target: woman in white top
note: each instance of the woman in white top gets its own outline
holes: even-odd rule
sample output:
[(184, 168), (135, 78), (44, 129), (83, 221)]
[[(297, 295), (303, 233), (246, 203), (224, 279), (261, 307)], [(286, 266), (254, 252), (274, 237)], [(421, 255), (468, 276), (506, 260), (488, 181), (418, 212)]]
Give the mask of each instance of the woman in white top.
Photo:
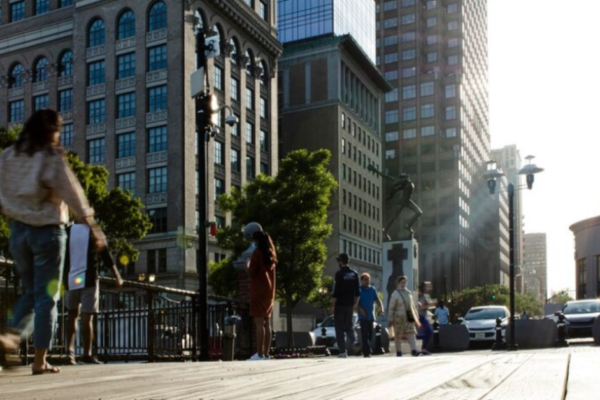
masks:
[(397, 288), (391, 296), (388, 311), (388, 324), (394, 328), (394, 337), (397, 357), (402, 356), (401, 346), (401, 342), (404, 337), (408, 340), (411, 350), (412, 356), (419, 356), (420, 352), (417, 350), (416, 335), (417, 331), (416, 328), (420, 326), (417, 309), (416, 309), (412, 292), (406, 288), (407, 276), (400, 276), (397, 280)]

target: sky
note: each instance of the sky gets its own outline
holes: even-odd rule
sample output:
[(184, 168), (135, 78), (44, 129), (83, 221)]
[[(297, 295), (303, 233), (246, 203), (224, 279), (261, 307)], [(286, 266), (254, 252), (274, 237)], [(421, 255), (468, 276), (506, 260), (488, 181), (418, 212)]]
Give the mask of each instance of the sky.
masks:
[(600, 168), (595, 158), (600, 148), (598, 129), (600, 86), (600, 52), (597, 43), (600, 38), (600, 24), (596, 18), (600, 13), (600, 0), (578, 0), (570, 2), (555, 0), (488, 0), (489, 85), (490, 107), (490, 131), (493, 149), (516, 143), (522, 156), (535, 155), (534, 163), (546, 170), (536, 175), (533, 189), (523, 191), (525, 233), (547, 233), (548, 297), (554, 290), (575, 289), (574, 237), (568, 226), (578, 221), (600, 215), (600, 184), (593, 170)]

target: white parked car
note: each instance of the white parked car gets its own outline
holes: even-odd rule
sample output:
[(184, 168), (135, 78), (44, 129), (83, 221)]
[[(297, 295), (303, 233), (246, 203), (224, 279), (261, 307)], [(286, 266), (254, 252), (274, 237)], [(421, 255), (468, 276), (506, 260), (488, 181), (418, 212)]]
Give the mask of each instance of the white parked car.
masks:
[(502, 334), (504, 337), (510, 314), (509, 310), (504, 306), (480, 306), (478, 307), (473, 307), (468, 311), (463, 320), (462, 324), (467, 327), (471, 341), (494, 341), (496, 336), (496, 319), (501, 318)]
[[(336, 339), (334, 319), (333, 316), (329, 316), (316, 326), (316, 328), (312, 331), (316, 339), (316, 345), (325, 345), (333, 353), (339, 352)], [(353, 316), (353, 324), (355, 333), (354, 354), (359, 355), (361, 352), (361, 331), (356, 312)], [(381, 344), (385, 352), (389, 353), (389, 343), (390, 343), (388, 330), (382, 326), (381, 335)], [(371, 344), (372, 350), (375, 346), (375, 328), (378, 323), (374, 321), (374, 330), (373, 339)], [(326, 338), (324, 341), (322, 333), (323, 328), (326, 328)]]

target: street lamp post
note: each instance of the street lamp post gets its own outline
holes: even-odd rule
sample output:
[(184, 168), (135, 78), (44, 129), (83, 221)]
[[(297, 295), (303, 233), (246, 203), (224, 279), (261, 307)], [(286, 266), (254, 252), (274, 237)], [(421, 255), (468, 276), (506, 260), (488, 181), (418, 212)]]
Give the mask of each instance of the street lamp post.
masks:
[[(509, 215), (509, 289), (510, 309), (509, 332), (509, 342), (507, 346), (507, 350), (517, 350), (518, 346), (515, 340), (515, 271), (514, 248), (514, 201), (515, 187), (513, 183), (509, 183), (507, 187)], [(488, 187), (491, 195), (495, 193), (496, 183), (496, 179), (505, 175), (501, 170), (497, 169), (495, 161), (489, 161), (487, 170), (483, 175), (487, 180)], [(526, 175), (527, 188), (531, 190), (534, 180), (534, 174), (544, 170), (531, 163), (534, 156), (527, 156), (526, 159), (530, 162), (518, 172), (519, 175)]]

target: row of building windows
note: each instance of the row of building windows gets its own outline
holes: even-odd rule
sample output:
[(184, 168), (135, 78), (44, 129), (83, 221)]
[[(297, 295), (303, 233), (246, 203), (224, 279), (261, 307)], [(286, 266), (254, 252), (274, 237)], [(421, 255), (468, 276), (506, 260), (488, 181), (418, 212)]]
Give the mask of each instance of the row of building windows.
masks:
[[(419, 132), (421, 137), (429, 137), (435, 135), (435, 126), (431, 125), (420, 127)], [(441, 135), (444, 138), (453, 138), (457, 137), (457, 131), (458, 131), (456, 127), (448, 127), (442, 130)], [(417, 128), (409, 128), (402, 131), (402, 139), (413, 139), (417, 137)], [(385, 134), (385, 142), (391, 142), (399, 140), (399, 131), (390, 131)], [(386, 159), (395, 157), (389, 157), (390, 150), (386, 150)]]
[[(399, 92), (402, 91), (402, 100), (416, 99), (418, 97), (426, 97), (435, 95), (435, 82), (431, 81), (424, 82), (419, 85), (406, 85), (401, 87), (400, 89), (396, 88), (385, 94), (385, 101), (386, 103), (399, 101)], [(457, 96), (457, 84), (448, 84), (443, 87), (444, 98), (453, 98)]]
[[(390, 1), (385, 1), (383, 4), (383, 10), (388, 11), (397, 10), (399, 3), (401, 7), (415, 6), (418, 0), (392, 0)], [(440, 2), (439, 0), (428, 0), (424, 2), (424, 6), (426, 10), (435, 10)], [(447, 13), (454, 13), (458, 12), (458, 3), (451, 3), (446, 5), (445, 9)], [(380, 4), (377, 4), (377, 12), (381, 11), (380, 10)]]
[(356, 218), (353, 218), (343, 213), (342, 229), (350, 233), (369, 240), (379, 243), (380, 237), (380, 228), (372, 227), (367, 224)]
[[(417, 120), (417, 106), (411, 106), (402, 108), (402, 121), (405, 122), (413, 121)], [(419, 118), (422, 119), (435, 117), (435, 107), (433, 103), (428, 103), (420, 106), (420, 113)], [(399, 110), (387, 110), (385, 113), (385, 124), (399, 123)], [(457, 119), (457, 106), (448, 106), (444, 108), (444, 120), (448, 121)]]
[(379, 208), (378, 208), (355, 194), (346, 191), (346, 189), (342, 189), (342, 205), (348, 205), (349, 209), (353, 209), (366, 216), (375, 220), (379, 221)]
[(363, 176), (355, 170), (343, 163), (342, 166), (342, 179), (347, 181), (352, 184), (359, 189), (364, 191), (375, 198), (379, 200), (380, 191), (378, 186), (371, 182), (367, 180), (367, 178)]
[[(378, 48), (387, 46), (397, 45), (399, 40), (397, 34), (392, 34), (384, 37), (383, 42), (383, 46), (380, 39), (377, 39), (376, 44)], [(410, 32), (405, 32), (400, 35), (400, 43), (406, 43), (416, 41), (418, 37), (417, 32), (413, 31), (408, 31)], [(438, 43), (440, 36), (436, 34), (430, 34), (425, 37), (425, 45), (433, 45)], [(460, 39), (456, 37), (446, 39), (447, 48), (457, 48), (460, 43)]]
[[(23, 20), (27, 17), (26, 12), (26, 0), (18, 0), (16, 1), (12, 1), (9, 3), (9, 7), (8, 22), (17, 22)], [(35, 16), (45, 14), (50, 12), (50, 0), (35, 0), (34, 2), (33, 15)], [(64, 8), (72, 5), (74, 0), (58, 0), (58, 8)], [(0, 24), (2, 23), (1, 12), (0, 14)]]
[(371, 263), (376, 265), (380, 265), (381, 259), (381, 252), (378, 250), (372, 249), (345, 239), (342, 239), (342, 252), (346, 253), (352, 258), (361, 261)]
[(365, 147), (369, 150), (373, 152), (377, 156), (379, 156), (379, 144), (374, 138), (370, 136), (367, 130), (363, 130), (357, 123), (352, 121), (349, 117), (347, 118), (345, 113), (341, 112), (341, 125), (342, 129), (347, 129), (348, 133), (355, 139)]

